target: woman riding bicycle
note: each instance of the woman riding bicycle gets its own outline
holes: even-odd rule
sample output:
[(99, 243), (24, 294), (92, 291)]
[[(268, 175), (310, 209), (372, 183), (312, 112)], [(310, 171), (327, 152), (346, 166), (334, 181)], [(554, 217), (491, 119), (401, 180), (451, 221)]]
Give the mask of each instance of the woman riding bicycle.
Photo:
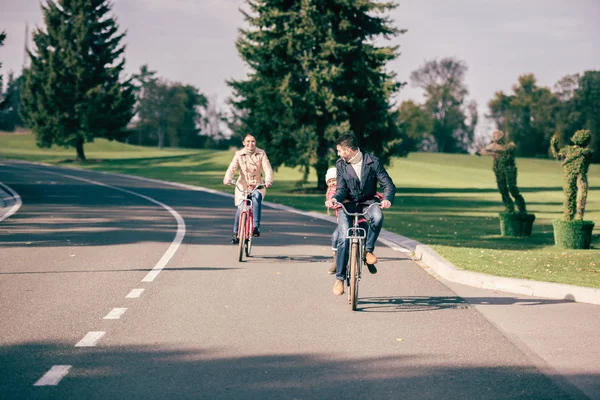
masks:
[[(267, 188), (272, 185), (273, 171), (265, 151), (256, 147), (256, 140), (254, 136), (250, 134), (246, 134), (243, 139), (244, 148), (236, 152), (228, 168), (222, 183), (229, 186), (239, 168), (239, 177), (236, 185), (234, 202), (236, 206), (243, 200), (243, 194), (238, 185), (244, 189), (248, 187), (253, 187), (259, 184), (264, 183)], [(253, 236), (257, 237), (260, 236), (260, 225), (262, 200), (266, 194), (266, 190), (264, 188), (254, 192), (252, 196), (252, 208), (254, 220), (254, 225)], [(238, 225), (240, 209), (238, 207), (235, 218), (231, 243), (236, 244), (239, 242), (238, 235)], [(264, 181), (261, 177), (264, 172)]]

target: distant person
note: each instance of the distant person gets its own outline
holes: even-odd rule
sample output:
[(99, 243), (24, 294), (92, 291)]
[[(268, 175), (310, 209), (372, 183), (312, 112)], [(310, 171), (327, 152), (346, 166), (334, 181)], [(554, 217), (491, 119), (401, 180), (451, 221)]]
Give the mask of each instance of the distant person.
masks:
[[(234, 203), (237, 207), (243, 199), (243, 192), (237, 187), (239, 184), (244, 189), (248, 188), (252, 189), (259, 184), (264, 183), (267, 188), (271, 186), (273, 181), (273, 171), (265, 151), (256, 147), (256, 140), (254, 136), (250, 134), (246, 134), (243, 139), (244, 148), (236, 152), (227, 170), (222, 183), (229, 186), (239, 168), (239, 174), (235, 191)], [(252, 206), (254, 227), (253, 236), (257, 237), (260, 236), (260, 228), (262, 200), (266, 194), (265, 188), (255, 191), (252, 195)], [(234, 220), (233, 233), (230, 243), (235, 244), (239, 244), (238, 232), (238, 228), (240, 212), (239, 206)], [(262, 176), (264, 172), (264, 182)]]
[[(336, 161), (337, 183), (336, 191), (332, 198), (325, 202), (325, 206), (331, 208), (338, 202), (347, 202), (346, 208), (351, 212), (361, 212), (372, 203), (380, 203), (380, 207), (373, 207), (367, 215), (368, 230), (366, 241), (366, 255), (365, 260), (370, 273), (374, 274), (378, 271), (375, 266), (377, 259), (374, 253), (375, 244), (383, 224), (383, 214), (381, 209), (391, 207), (395, 194), (395, 186), (384, 167), (378, 158), (368, 153), (362, 153), (358, 147), (358, 143), (354, 134), (348, 133), (339, 137), (336, 142), (337, 155), (341, 158)], [(334, 295), (342, 295), (344, 291), (344, 281), (346, 277), (346, 267), (349, 255), (347, 236), (347, 231), (351, 222), (349, 217), (342, 212), (338, 216), (338, 239), (336, 263), (336, 281), (333, 288)], [(383, 200), (379, 201), (376, 196), (378, 184), (384, 189)]]
[[(337, 171), (335, 167), (332, 167), (327, 170), (325, 178), (327, 187), (326, 196), (326, 200), (330, 200), (336, 192), (337, 183)], [(333, 256), (333, 261), (331, 266), (328, 270), (328, 274), (335, 274), (336, 268), (337, 247), (338, 239), (338, 235), (339, 229), (337, 226), (332, 235), (331, 240)], [(336, 216), (338, 216), (338, 208), (341, 207), (337, 204), (332, 207), (332, 208), (336, 209)], [(329, 207), (328, 209), (328, 215), (329, 213)]]

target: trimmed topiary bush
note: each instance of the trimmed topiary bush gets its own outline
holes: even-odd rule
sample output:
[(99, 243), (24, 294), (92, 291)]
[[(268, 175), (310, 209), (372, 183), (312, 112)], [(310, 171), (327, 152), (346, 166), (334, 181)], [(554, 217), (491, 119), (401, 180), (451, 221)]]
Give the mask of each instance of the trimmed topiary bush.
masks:
[(524, 236), (530, 236), (532, 232), (532, 227), (535, 220), (535, 214), (503, 213), (499, 213), (501, 233), (502, 236), (515, 236), (519, 237)]
[[(527, 214), (525, 201), (517, 186), (517, 170), (514, 153), (516, 147), (513, 141), (506, 143), (506, 135), (501, 131), (497, 130), (492, 133), (492, 142), (476, 154), (492, 155), (493, 161), (493, 168), (496, 178), (497, 186), (500, 192), (505, 209), (504, 213), (499, 213), (501, 236), (531, 236), (533, 223), (535, 219), (535, 214)], [(515, 203), (519, 212), (515, 213)]]
[(591, 141), (591, 135), (589, 130), (578, 130), (571, 139), (571, 145), (559, 149), (557, 136), (551, 138), (551, 151), (554, 157), (562, 161), (564, 172), (564, 183), (563, 187), (564, 197), (564, 220), (553, 220), (555, 244), (560, 247), (572, 249), (590, 249), (592, 233), (595, 223), (583, 220), (588, 192), (588, 184), (587, 175), (593, 156), (593, 151), (588, 147)]
[(555, 244), (560, 247), (568, 249), (589, 249), (591, 246), (591, 242), (592, 232), (595, 225), (593, 221), (574, 220), (570, 221), (562, 220), (554, 220), (553, 224)]

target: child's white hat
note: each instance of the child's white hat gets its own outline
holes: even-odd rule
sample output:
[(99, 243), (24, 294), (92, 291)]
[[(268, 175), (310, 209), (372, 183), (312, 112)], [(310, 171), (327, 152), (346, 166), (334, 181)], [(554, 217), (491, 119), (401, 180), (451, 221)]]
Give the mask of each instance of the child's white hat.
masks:
[(331, 179), (336, 179), (337, 175), (337, 169), (334, 167), (327, 169), (327, 171), (325, 177), (325, 182), (329, 181)]

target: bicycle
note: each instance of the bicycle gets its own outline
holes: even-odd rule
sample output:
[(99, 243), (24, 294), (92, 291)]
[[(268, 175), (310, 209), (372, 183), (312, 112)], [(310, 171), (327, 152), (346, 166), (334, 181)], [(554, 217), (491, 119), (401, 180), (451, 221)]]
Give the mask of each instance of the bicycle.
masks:
[(239, 241), (238, 248), (238, 261), (242, 263), (244, 254), (249, 258), (251, 255), (252, 242), (254, 225), (253, 219), (252, 200), (252, 193), (266, 186), (263, 184), (259, 184), (249, 191), (249, 185), (245, 188), (241, 187), (234, 179), (230, 183), (234, 185), (243, 193), (243, 198), (238, 205), (240, 209), (240, 214), (238, 222), (238, 237)]
[(361, 278), (362, 263), (366, 264), (365, 256), (366, 252), (365, 246), (366, 244), (367, 228), (364, 228), (359, 220), (367, 215), (371, 207), (375, 206), (379, 207), (380, 203), (374, 203), (368, 206), (366, 210), (362, 213), (352, 213), (348, 212), (343, 203), (335, 202), (339, 204), (344, 213), (354, 219), (353, 224), (347, 229), (347, 237), (350, 241), (350, 254), (346, 271), (346, 282), (349, 289), (348, 300), (353, 311), (357, 310), (359, 282)]

